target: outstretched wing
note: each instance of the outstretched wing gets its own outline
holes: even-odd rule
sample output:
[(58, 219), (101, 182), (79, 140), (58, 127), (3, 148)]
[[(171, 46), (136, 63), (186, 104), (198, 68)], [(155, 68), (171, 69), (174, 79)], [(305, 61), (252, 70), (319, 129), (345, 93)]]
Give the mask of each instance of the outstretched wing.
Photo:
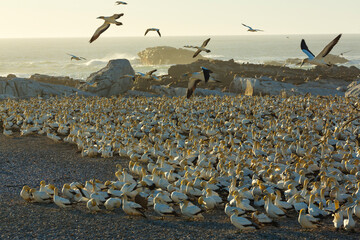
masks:
[(104, 32), (110, 27), (110, 24), (109, 24), (105, 22), (105, 23), (98, 28), (95, 32), (91, 39), (90, 38), (90, 43), (92, 43), (94, 41)]
[(161, 34), (159, 29), (157, 30), (156, 30), (159, 36), (161, 37)]
[(198, 83), (202, 81), (199, 79), (194, 79), (190, 78), (188, 84), (187, 94), (187, 98), (190, 98), (195, 90)]
[(114, 14), (112, 17), (116, 19), (118, 19), (124, 15), (124, 13), (120, 13), (122, 14)]
[(318, 57), (324, 57), (328, 55), (333, 48), (338, 42), (342, 35), (343, 34), (340, 34), (328, 44), (317, 56)]
[(253, 30), (252, 27), (249, 26), (242, 23), (242, 25), (250, 29), (251, 30)]
[(146, 73), (148, 74), (145, 75), (151, 75), (158, 70), (156, 69), (153, 70)]
[(193, 58), (194, 58), (200, 54), (201, 50), (197, 50), (193, 56)]
[(206, 47), (211, 38), (210, 38), (206, 40), (205, 40), (202, 45), (201, 47)]
[(315, 57), (315, 56), (308, 48), (304, 39), (302, 39), (301, 44), (301, 48), (304, 53), (310, 58), (308, 59), (314, 59)]
[(207, 83), (210, 77), (210, 73), (214, 73), (212, 71), (204, 67), (201, 67), (203, 71), (205, 83)]
[(145, 37), (147, 34), (151, 29), (147, 29), (144, 35)]
[(67, 53), (67, 55), (72, 56), (70, 57), (75, 57), (76, 59), (77, 56)]

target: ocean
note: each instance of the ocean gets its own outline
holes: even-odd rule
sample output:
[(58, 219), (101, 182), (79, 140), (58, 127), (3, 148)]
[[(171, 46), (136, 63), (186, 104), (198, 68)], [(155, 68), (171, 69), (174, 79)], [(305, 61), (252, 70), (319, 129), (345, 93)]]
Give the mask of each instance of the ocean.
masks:
[[(180, 48), (186, 45), (200, 45), (208, 36), (183, 36), (179, 37), (133, 37), (111, 38), (101, 37), (90, 45), (87, 38), (15, 39), (0, 39), (0, 76), (5, 76), (11, 73), (21, 77), (27, 77), (36, 73), (57, 76), (68, 76), (78, 79), (85, 79), (92, 73), (102, 68), (112, 59), (126, 58), (130, 61), (135, 71), (145, 72), (155, 68), (159, 69), (157, 75), (166, 74), (170, 65), (152, 66), (145, 66), (140, 63), (137, 53), (149, 47), (162, 46), (168, 46)], [(321, 51), (323, 47), (336, 37), (336, 34), (326, 35), (258, 35), (254, 33), (253, 35), (233, 36), (212, 36), (207, 47), (212, 50), (209, 54), (203, 52), (203, 56), (221, 60), (233, 59), (237, 62), (263, 63), (269, 61), (284, 61), (289, 58), (306, 58), (300, 48), (300, 41), (304, 37), (309, 48), (315, 55)], [(360, 34), (344, 34), (331, 53), (337, 56), (345, 51), (344, 57), (350, 60), (345, 66), (355, 66), (360, 68)], [(86, 58), (86, 61), (71, 61), (67, 53)]]

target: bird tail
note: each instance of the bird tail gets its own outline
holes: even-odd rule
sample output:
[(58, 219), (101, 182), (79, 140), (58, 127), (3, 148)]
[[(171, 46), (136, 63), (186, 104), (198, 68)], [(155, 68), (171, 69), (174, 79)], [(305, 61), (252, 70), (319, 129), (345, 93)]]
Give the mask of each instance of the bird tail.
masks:
[(206, 50), (207, 53), (211, 52), (211, 50)]
[(122, 25), (123, 25), (122, 22), (116, 22), (116, 24), (117, 26)]

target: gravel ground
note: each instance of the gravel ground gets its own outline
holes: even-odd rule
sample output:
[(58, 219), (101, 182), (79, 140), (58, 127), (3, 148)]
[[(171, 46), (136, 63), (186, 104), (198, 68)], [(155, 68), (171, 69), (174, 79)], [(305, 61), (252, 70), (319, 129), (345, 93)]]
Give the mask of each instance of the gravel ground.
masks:
[(360, 239), (360, 230), (350, 233), (343, 231), (334, 231), (331, 218), (325, 219), (318, 230), (303, 230), (297, 222), (297, 216), (293, 213), (293, 217), (279, 220), (279, 227), (271, 226), (265, 226), (254, 232), (240, 232), (231, 224), (229, 219), (220, 209), (204, 214), (206, 220), (190, 222), (183, 218), (170, 218), (163, 221), (158, 219), (151, 210), (147, 213), (148, 219), (127, 217), (120, 208), (112, 213), (102, 212), (95, 214), (90, 214), (87, 210), (85, 204), (79, 204), (72, 209), (63, 210), (58, 208), (55, 204), (39, 204), (27, 203), (19, 196), (22, 186), (38, 187), (40, 180), (52, 183), (61, 188), (65, 182), (79, 181), (83, 182), (95, 177), (101, 180), (114, 180), (115, 165), (119, 163), (127, 166), (127, 160), (116, 157), (110, 159), (92, 158), (82, 158), (73, 145), (62, 143), (56, 143), (45, 137), (35, 136), (8, 138), (0, 134), (0, 239), (7, 239), (112, 239), (240, 239)]

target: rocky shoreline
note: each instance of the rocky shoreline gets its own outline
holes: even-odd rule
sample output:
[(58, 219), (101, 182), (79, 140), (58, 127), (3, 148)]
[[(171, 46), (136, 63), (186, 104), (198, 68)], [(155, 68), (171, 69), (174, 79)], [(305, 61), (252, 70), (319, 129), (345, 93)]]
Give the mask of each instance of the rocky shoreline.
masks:
[[(159, 76), (159, 81), (143, 79), (133, 79), (130, 75), (134, 76), (135, 72), (130, 63), (127, 59), (120, 59), (110, 60), (106, 67), (92, 74), (84, 81), (67, 77), (57, 77), (38, 74), (34, 74), (29, 78), (19, 78), (11, 74), (6, 77), (0, 77), (0, 99), (41, 97), (78, 95), (87, 96), (97, 96), (108, 97), (116, 95), (143, 96), (185, 96), (188, 80), (184, 73), (199, 71), (201, 66), (212, 70), (214, 78), (220, 81), (220, 83), (201, 83), (195, 91), (195, 95), (205, 96), (210, 95), (235, 95), (239, 94), (254, 95), (274, 95), (285, 94), (286, 96), (307, 94), (327, 96), (327, 95), (348, 96), (360, 96), (360, 69), (353, 67), (338, 66), (326, 67), (316, 67), (309, 70), (262, 64), (238, 64), (234, 60), (224, 61), (201, 58), (194, 62), (191, 57), (189, 63), (172, 65), (168, 71), (168, 75)], [(151, 50), (146, 50), (138, 54), (144, 60), (152, 63), (166, 52), (182, 52), (176, 58), (171, 54), (165, 59), (167, 63), (180, 62), (191, 55), (192, 51), (181, 49), (166, 49), (169, 47), (159, 47)]]

